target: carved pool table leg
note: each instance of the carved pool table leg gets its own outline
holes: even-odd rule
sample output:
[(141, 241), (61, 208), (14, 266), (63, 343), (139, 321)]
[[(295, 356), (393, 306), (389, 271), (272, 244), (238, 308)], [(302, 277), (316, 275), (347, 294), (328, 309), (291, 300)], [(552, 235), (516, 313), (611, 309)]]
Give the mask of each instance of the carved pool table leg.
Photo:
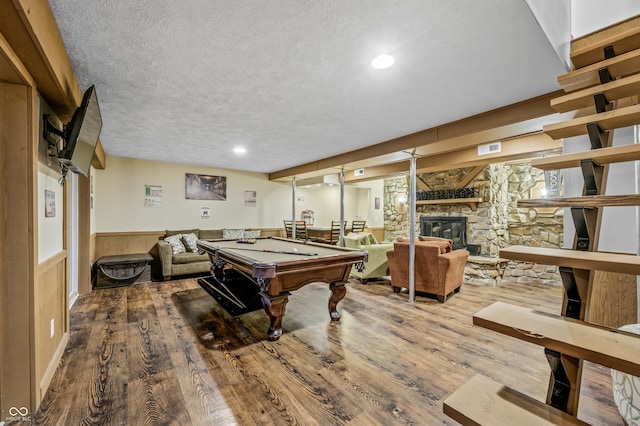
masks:
[(288, 301), (288, 294), (277, 296), (270, 298), (270, 304), (264, 304), (264, 309), (270, 319), (270, 326), (267, 335), (268, 340), (276, 342), (282, 334), (282, 319), (285, 313), (285, 308)]
[(343, 281), (342, 283), (331, 283), (330, 286), (331, 292), (332, 294), (329, 300), (328, 307), (330, 316), (332, 321), (340, 321), (341, 315), (337, 310), (337, 305), (345, 296), (347, 291)]

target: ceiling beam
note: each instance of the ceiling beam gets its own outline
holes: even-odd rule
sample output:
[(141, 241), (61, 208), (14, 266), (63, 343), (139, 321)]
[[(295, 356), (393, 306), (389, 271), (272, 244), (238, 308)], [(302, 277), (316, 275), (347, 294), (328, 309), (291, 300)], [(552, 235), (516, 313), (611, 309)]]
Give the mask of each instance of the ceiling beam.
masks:
[(69, 120), (82, 99), (82, 94), (52, 12), (47, 0), (10, 0), (4, 5), (0, 19), (0, 31), (11, 45), (36, 82), (39, 91), (61, 120)]
[[(69, 121), (82, 100), (83, 94), (79, 85), (52, 12), (47, 0), (11, 0), (3, 3), (0, 15), (0, 34), (3, 34), (36, 83), (37, 89), (61, 121)], [(103, 145), (99, 140), (96, 149), (98, 155), (93, 158), (92, 165), (96, 168), (104, 168), (105, 163)]]
[[(460, 168), (481, 166), (492, 163), (527, 159), (549, 155), (556, 155), (562, 152), (562, 141), (552, 139), (543, 132), (502, 141), (501, 146), (501, 152), (482, 155), (478, 155), (478, 147), (470, 147), (457, 151), (440, 153), (418, 158), (416, 162), (416, 173), (427, 173)], [(409, 160), (397, 163), (364, 169), (364, 175), (355, 176), (353, 171), (345, 171), (345, 182), (351, 183), (406, 175), (409, 171)]]
[[(287, 181), (293, 178), (318, 176), (333, 168), (349, 170), (364, 167), (370, 167), (404, 161), (410, 158), (413, 150), (428, 152), (428, 146), (439, 143), (444, 146), (460, 149), (464, 147), (464, 143), (477, 144), (512, 137), (541, 130), (542, 125), (556, 122), (565, 119), (550, 106), (551, 99), (563, 95), (563, 91), (557, 91), (469, 117), (356, 150), (317, 161), (278, 171), (269, 174), (269, 180)], [(451, 141), (461, 145), (450, 145)], [(473, 135), (475, 142), (468, 136)]]

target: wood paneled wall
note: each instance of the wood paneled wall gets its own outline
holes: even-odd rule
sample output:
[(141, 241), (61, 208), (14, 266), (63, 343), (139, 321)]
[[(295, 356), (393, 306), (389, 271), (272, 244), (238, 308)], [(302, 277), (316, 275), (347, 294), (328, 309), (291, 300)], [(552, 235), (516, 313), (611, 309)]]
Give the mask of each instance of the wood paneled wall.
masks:
[(371, 232), (375, 237), (378, 242), (383, 242), (384, 238), (384, 228), (368, 228), (364, 229), (368, 232)]
[[(38, 402), (42, 399), (56, 370), (59, 360), (66, 345), (69, 335), (68, 294), (66, 282), (67, 272), (67, 253), (63, 251), (39, 265), (39, 274), (34, 293), (34, 339), (36, 344), (35, 361), (35, 375), (38, 380), (37, 397)], [(52, 319), (54, 332), (51, 336), (51, 323)]]
[[(92, 263), (103, 256), (139, 253), (148, 253), (162, 236), (166, 233), (163, 229), (162, 231), (118, 232), (95, 233), (91, 239), (95, 248), (91, 261)], [(275, 236), (284, 237), (284, 228), (260, 228), (261, 232), (261, 236)]]
[(148, 253), (164, 233), (164, 231), (147, 231), (145, 232), (122, 232), (100, 233), (95, 233), (95, 253), (92, 262), (94, 262), (101, 257), (105, 256), (138, 253)]

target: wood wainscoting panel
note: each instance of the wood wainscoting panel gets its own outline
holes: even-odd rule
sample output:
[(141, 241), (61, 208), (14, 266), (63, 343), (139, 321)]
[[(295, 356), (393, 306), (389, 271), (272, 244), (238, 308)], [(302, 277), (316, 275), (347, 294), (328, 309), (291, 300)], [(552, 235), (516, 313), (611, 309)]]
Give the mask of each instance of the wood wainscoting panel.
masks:
[(127, 254), (140, 253), (148, 253), (162, 236), (164, 235), (165, 231), (143, 231), (141, 232), (122, 232), (100, 233), (95, 233), (95, 253), (92, 262), (94, 262), (101, 257), (106, 256)]
[(66, 281), (67, 259), (67, 252), (63, 251), (42, 262), (39, 266), (39, 275), (34, 294), (34, 320), (35, 326), (34, 335), (36, 351), (35, 355), (36, 359), (35, 371), (36, 377), (36, 383), (40, 383), (38, 401), (42, 399), (54, 374), (67, 341), (69, 332), (68, 289)]
[(378, 242), (383, 242), (384, 240), (384, 228), (367, 228), (366, 231), (372, 233)]
[[(148, 253), (165, 233), (165, 230), (159, 231), (142, 231), (120, 232), (106, 232), (93, 234), (91, 239), (93, 245), (91, 263), (104, 256), (118, 255), (140, 253)], [(267, 237), (271, 236), (284, 237), (284, 228), (246, 228), (253, 230), (261, 230), (261, 236)]]

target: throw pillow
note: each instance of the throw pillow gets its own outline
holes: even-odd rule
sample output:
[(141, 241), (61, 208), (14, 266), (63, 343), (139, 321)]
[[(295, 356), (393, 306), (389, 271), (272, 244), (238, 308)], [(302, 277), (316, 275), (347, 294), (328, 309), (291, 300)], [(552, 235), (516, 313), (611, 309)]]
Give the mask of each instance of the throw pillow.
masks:
[(261, 234), (261, 230), (250, 230), (252, 231), (246, 230), (244, 233), (244, 238), (259, 238)]
[(186, 248), (182, 242), (182, 234), (176, 234), (178, 235), (173, 235), (164, 239), (167, 243), (169, 243), (172, 249), (172, 254), (175, 254), (182, 253), (186, 252)]
[(223, 239), (238, 239), (245, 238), (245, 230), (243, 229), (223, 229)]
[(198, 252), (198, 248), (196, 244), (196, 242), (198, 239), (196, 235), (192, 233), (188, 234), (182, 234), (182, 238), (185, 248), (190, 252), (196, 253)]

